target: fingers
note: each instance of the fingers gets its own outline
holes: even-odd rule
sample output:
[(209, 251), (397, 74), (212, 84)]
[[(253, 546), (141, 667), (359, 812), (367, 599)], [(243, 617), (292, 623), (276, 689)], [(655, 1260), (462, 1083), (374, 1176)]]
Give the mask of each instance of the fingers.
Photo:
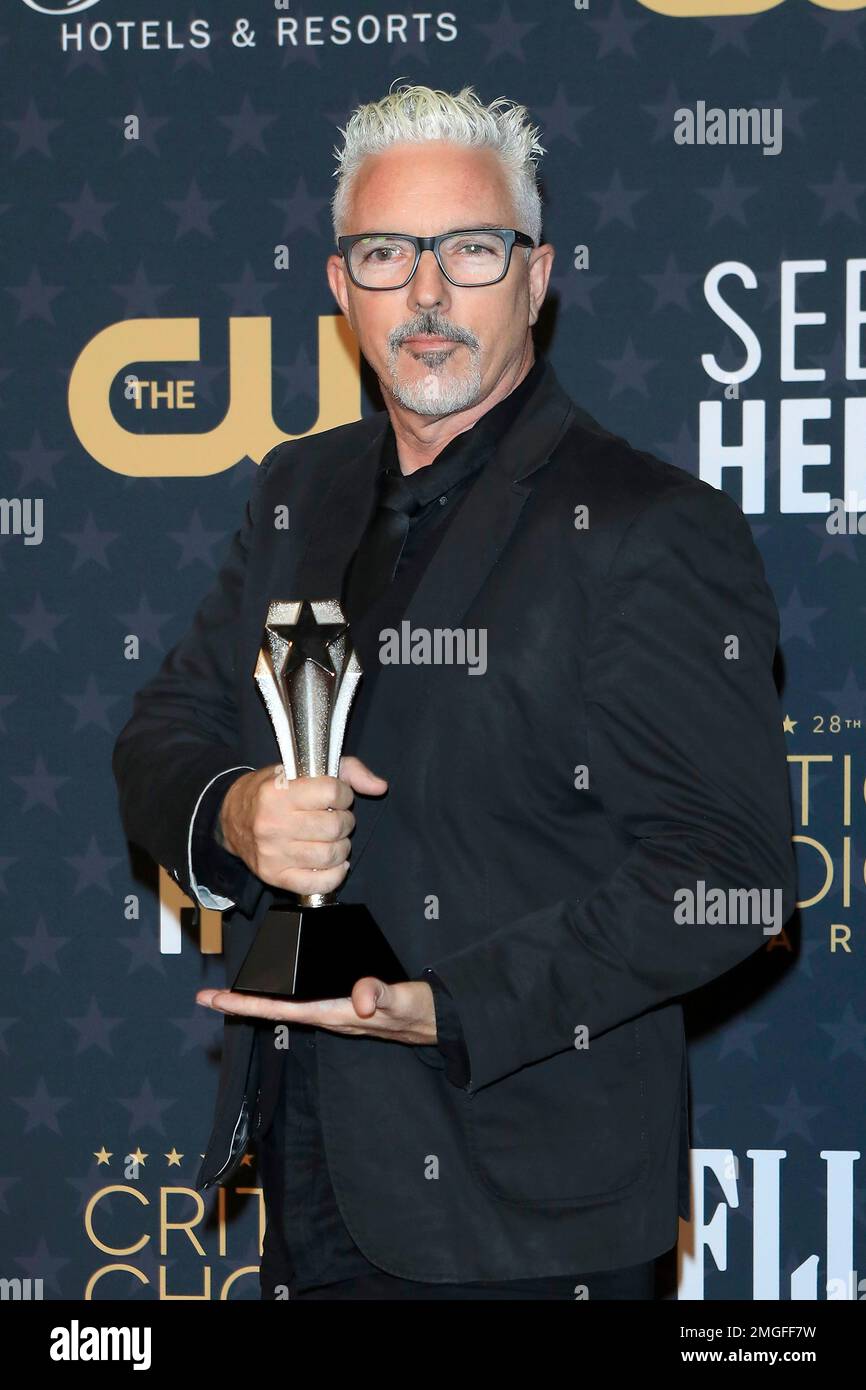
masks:
[(352, 787), (344, 779), (326, 776), (286, 779), (281, 767), (277, 764), (274, 775), (274, 787), (277, 792), (290, 796), (293, 809), (310, 810), (347, 809), (353, 801)]
[(256, 832), (262, 851), (261, 875), (270, 883), (286, 891), (303, 894), (332, 892), (343, 882), (349, 870), (350, 837), (355, 821), (351, 811), (290, 811), (274, 818), (272, 805), (269, 812), (264, 810)]
[(331, 842), (348, 839), (355, 826), (355, 817), (350, 810), (333, 811), (325, 810), (305, 811), (279, 807), (270, 803), (263, 811), (259, 829), (261, 833), (274, 830), (293, 840)]
[(345, 861), (338, 866), (331, 869), (321, 869), (297, 867), (275, 869), (274, 875), (266, 881), (276, 887), (300, 895), (306, 895), (332, 892), (339, 888), (349, 872), (349, 862)]
[(348, 777), (317, 776), (287, 779), (280, 763), (268, 768), (260, 781), (247, 825), (248, 852), (244, 859), (264, 881), (285, 891), (303, 895), (335, 892), (349, 872), (350, 837), (356, 822), (351, 807), (356, 789), (379, 793), (387, 789), (387, 781), (374, 775), (358, 758), (349, 757), (340, 761)]
[(340, 766), (340, 779), (350, 785), (355, 791), (369, 795), (380, 795), (388, 789), (388, 781), (374, 773), (358, 758), (352, 755), (341, 757)]
[(299, 1002), (213, 988), (208, 988), (197, 991), (196, 1003), (224, 1013), (268, 1018), (279, 1021), (294, 1022), (337, 1029), (364, 1032), (348, 998), (306, 1002)]
[(281, 1022), (295, 1022), (333, 1027), (335, 1031), (363, 1031), (351, 1025), (357, 1022), (350, 1001), (346, 999), (306, 1003), (284, 1000), (227, 990), (205, 989), (197, 992), (196, 1003), (223, 1013), (251, 1017), (259, 1017)]

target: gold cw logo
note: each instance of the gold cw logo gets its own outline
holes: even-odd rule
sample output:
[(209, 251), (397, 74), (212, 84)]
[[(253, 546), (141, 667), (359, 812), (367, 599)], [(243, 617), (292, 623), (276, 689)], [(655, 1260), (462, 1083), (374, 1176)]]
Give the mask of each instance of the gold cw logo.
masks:
[[(638, 3), (656, 13), (677, 18), (696, 17), (709, 18), (759, 14), (778, 7), (786, 0), (638, 0)], [(819, 8), (840, 12), (854, 11), (866, 6), (866, 0), (809, 0)]]
[[(200, 360), (200, 319), (194, 318), (124, 320), (104, 328), (83, 348), (73, 367), (69, 381), (68, 406), (71, 425), (82, 447), (103, 467), (128, 476), (206, 476), (226, 470), (247, 455), (258, 460), (275, 444), (325, 431), (361, 418), (360, 353), (358, 343), (342, 315), (318, 318), (319, 414), (312, 428), (298, 435), (283, 433), (275, 424), (272, 411), (271, 320), (266, 317), (233, 317), (229, 319), (229, 403), (222, 422), (204, 432), (139, 433), (127, 429), (114, 417), (109, 394), (117, 375), (135, 363), (196, 362)], [(195, 409), (185, 390), (195, 383), (144, 381), (127, 370), (127, 399), (133, 399), (137, 412), (155, 408)]]

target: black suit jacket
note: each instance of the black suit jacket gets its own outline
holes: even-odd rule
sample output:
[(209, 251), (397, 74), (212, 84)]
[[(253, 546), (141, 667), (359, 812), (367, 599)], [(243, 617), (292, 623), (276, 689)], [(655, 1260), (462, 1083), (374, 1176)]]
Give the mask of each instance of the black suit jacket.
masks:
[[(485, 673), (452, 664), (383, 667), (358, 741), (345, 746), (391, 783), (385, 798), (356, 798), (351, 868), (340, 897), (366, 903), (412, 976), (432, 966), (454, 999), (468, 1048), (471, 1080), (466, 1088), (448, 1082), (438, 1050), (318, 1031), (319, 1094), (329, 1171), (347, 1227), (367, 1258), (394, 1275), (426, 1281), (492, 1280), (616, 1267), (650, 1258), (673, 1245), (684, 1206), (687, 1076), (680, 996), (731, 968), (769, 940), (761, 923), (678, 925), (674, 894), (686, 887), (779, 889), (786, 920), (796, 900), (785, 748), (772, 668), (779, 619), (748, 524), (730, 497), (604, 430), (569, 400), (548, 362), (539, 386), (476, 481), (410, 601), (410, 630), (472, 628), (486, 632)], [(187, 634), (140, 693), (113, 755), (125, 829), (187, 888), (189, 819), (202, 789), (220, 768), (277, 761), (274, 736), (252, 675), (269, 601), (339, 594), (345, 568), (369, 519), (385, 413), (272, 449), (264, 458), (226, 562)], [(227, 1017), (216, 1115), (197, 1185), (228, 1181), (239, 1163), (258, 1087), (252, 1024)], [(228, 979), (239, 966), (272, 894), (249, 874), (238, 907), (226, 919)], [(290, 505), (290, 529), (274, 529), (274, 508)]]

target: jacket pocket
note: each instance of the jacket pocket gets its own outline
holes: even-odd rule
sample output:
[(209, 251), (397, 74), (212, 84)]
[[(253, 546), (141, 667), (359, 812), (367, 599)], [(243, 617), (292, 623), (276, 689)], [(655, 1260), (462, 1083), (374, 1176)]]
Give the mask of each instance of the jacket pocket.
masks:
[(587, 1050), (571, 1049), (525, 1068), (472, 1094), (463, 1093), (465, 1130), (473, 1172), (483, 1187), (499, 1200), (521, 1204), (590, 1204), (624, 1195), (642, 1181), (649, 1157), (646, 1116), (646, 1088), (641, 1049), (641, 1020), (633, 1020), (591, 1041)]

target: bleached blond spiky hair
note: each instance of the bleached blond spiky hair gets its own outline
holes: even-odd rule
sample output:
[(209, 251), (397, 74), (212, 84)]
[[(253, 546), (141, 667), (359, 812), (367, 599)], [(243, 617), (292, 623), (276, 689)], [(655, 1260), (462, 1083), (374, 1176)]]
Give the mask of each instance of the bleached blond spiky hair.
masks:
[(485, 107), (470, 85), (453, 94), (423, 86), (406, 83), (380, 100), (357, 107), (340, 133), (345, 137), (343, 147), (335, 146), (333, 152), (339, 164), (333, 172), (338, 181), (331, 205), (334, 237), (344, 234), (354, 177), (365, 158), (402, 141), (446, 140), (469, 147), (491, 147), (503, 162), (514, 205), (517, 228), (529, 234), (537, 246), (540, 242), (542, 222), (541, 195), (536, 181), (537, 161), (546, 151), (538, 141), (539, 129), (530, 123), (526, 107), (501, 96)]

